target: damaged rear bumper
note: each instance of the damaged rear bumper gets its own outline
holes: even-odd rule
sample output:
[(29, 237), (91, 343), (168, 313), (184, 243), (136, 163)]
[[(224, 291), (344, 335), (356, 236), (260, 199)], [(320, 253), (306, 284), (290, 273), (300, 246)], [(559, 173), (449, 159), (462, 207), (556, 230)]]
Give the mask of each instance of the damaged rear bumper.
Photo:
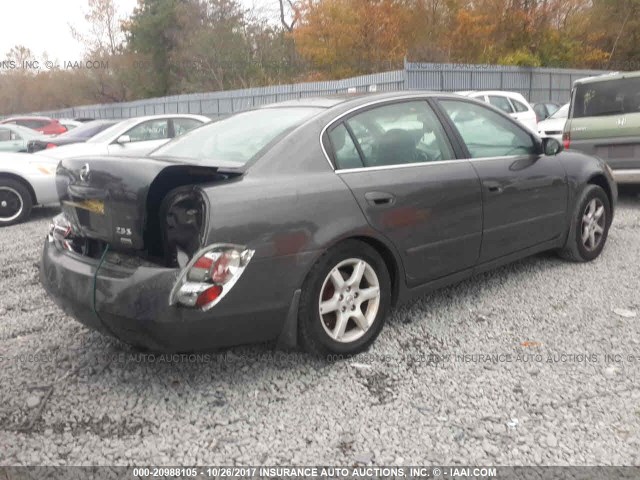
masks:
[(281, 334), (290, 306), (293, 289), (274, 287), (274, 282), (266, 282), (273, 270), (273, 265), (268, 262), (254, 261), (232, 291), (213, 310), (205, 311), (169, 304), (169, 295), (180, 273), (178, 269), (144, 266), (132, 267), (103, 262), (59, 249), (53, 242), (45, 241), (40, 270), (41, 282), (56, 303), (67, 313), (88, 327), (118, 338), (127, 343), (156, 351), (173, 352), (200, 351), (241, 344), (274, 340)]

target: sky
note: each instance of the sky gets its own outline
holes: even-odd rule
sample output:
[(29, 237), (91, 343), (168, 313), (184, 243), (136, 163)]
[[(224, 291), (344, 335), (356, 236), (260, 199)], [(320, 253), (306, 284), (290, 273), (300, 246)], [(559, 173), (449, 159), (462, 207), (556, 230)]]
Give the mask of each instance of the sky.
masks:
[[(86, 23), (84, 16), (88, 9), (88, 0), (3, 0), (3, 19), (0, 31), (0, 62), (5, 59), (7, 54), (11, 48), (17, 45), (23, 45), (31, 50), (36, 60), (42, 60), (45, 52), (50, 60), (56, 60), (60, 62), (70, 62), (81, 61), (83, 54), (83, 47), (71, 36), (70, 24), (81, 31), (86, 31)], [(115, 0), (120, 14), (124, 16), (130, 15), (138, 0)], [(277, 3), (275, 0), (241, 0), (245, 7), (263, 9)]]

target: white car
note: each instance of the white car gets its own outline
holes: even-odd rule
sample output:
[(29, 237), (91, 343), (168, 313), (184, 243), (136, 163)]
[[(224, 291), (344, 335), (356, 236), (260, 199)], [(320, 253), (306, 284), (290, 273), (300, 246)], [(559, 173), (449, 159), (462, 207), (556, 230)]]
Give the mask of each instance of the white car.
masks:
[(55, 176), (58, 160), (26, 153), (0, 153), (0, 227), (15, 224), (26, 220), (29, 216), (34, 205), (59, 205), (56, 187)]
[(538, 132), (541, 137), (551, 137), (556, 139), (562, 143), (562, 136), (564, 127), (568, 117), (569, 107), (570, 103), (567, 103), (546, 119), (539, 122), (538, 125)]
[(486, 102), (503, 111), (527, 127), (532, 131), (537, 133), (537, 117), (532, 107), (520, 93), (505, 91), (461, 91), (455, 93)]
[(211, 121), (208, 117), (197, 115), (168, 114), (134, 118), (121, 121), (91, 138), (87, 142), (61, 146), (57, 148), (38, 152), (34, 155), (44, 155), (54, 158), (62, 159), (88, 155), (106, 155), (143, 156), (177, 136)]

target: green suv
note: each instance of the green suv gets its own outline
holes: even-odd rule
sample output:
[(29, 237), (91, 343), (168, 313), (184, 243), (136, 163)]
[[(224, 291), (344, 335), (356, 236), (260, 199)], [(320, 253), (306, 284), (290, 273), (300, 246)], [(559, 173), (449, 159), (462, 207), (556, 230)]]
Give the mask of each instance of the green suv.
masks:
[(563, 131), (563, 140), (565, 149), (575, 149), (604, 159), (613, 171), (614, 177), (618, 183), (640, 183), (640, 72), (610, 74), (582, 79), (575, 82), (572, 92), (569, 115)]

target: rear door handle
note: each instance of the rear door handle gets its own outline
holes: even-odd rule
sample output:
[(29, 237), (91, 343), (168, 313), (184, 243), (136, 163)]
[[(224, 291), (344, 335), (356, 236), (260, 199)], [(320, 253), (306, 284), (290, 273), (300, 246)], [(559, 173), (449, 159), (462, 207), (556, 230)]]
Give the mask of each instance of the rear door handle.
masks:
[(365, 194), (365, 198), (370, 205), (375, 207), (386, 206), (392, 205), (395, 201), (395, 195), (385, 192), (368, 192)]

